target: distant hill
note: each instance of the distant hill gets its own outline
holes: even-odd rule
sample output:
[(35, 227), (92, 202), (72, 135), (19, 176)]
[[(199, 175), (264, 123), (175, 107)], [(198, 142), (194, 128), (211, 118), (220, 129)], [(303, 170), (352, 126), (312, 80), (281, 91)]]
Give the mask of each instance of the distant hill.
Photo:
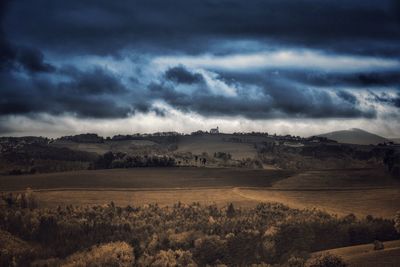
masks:
[(332, 132), (319, 135), (317, 136), (325, 137), (329, 139), (334, 140), (340, 143), (356, 144), (365, 145), (374, 144), (374, 145), (385, 142), (391, 141), (383, 137), (363, 130), (355, 128), (352, 129), (337, 131)]

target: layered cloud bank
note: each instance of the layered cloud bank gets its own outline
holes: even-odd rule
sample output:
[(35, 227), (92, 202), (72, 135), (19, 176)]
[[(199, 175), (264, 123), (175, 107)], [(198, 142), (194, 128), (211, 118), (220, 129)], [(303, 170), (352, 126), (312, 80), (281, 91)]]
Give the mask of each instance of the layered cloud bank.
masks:
[(359, 127), (387, 136), (398, 136), (400, 132), (400, 46), (400, 6), (394, 1), (256, 1), (246, 3), (238, 0), (220, 1), (131, 1), (20, 1), (1, 2), (0, 55), (0, 135), (49, 135), (54, 136), (79, 132), (98, 132), (105, 135), (138, 131), (144, 132), (173, 130), (186, 132), (218, 126), (227, 132), (252, 130), (305, 135), (310, 135), (340, 128)]

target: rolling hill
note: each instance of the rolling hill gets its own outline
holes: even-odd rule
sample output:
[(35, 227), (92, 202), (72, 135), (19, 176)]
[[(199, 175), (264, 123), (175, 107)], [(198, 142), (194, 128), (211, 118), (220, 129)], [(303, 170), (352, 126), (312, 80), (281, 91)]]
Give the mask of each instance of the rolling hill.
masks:
[(328, 253), (337, 255), (343, 258), (349, 265), (349, 267), (355, 267), (359, 266), (366, 267), (374, 266), (387, 267), (398, 266), (400, 258), (400, 243), (399, 239), (394, 241), (390, 241), (384, 242), (384, 250), (373, 250), (373, 244), (358, 245), (334, 249), (313, 253), (314, 256)]
[(374, 145), (385, 142), (391, 141), (383, 137), (363, 130), (355, 128), (351, 128), (353, 129), (346, 130), (336, 131), (319, 135), (317, 136), (324, 137), (325, 137), (329, 139), (334, 140), (340, 143), (356, 144), (363, 145), (367, 145), (374, 144)]

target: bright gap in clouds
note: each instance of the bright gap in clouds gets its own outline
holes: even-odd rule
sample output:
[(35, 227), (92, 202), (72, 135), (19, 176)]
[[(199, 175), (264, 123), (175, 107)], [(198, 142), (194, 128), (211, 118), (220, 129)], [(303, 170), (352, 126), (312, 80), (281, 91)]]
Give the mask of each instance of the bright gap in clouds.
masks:
[(120, 134), (147, 133), (166, 131), (174, 131), (182, 133), (188, 133), (199, 130), (208, 130), (217, 126), (225, 133), (258, 131), (272, 134), (276, 133), (282, 135), (288, 134), (306, 137), (332, 131), (347, 129), (343, 126), (348, 124), (348, 128), (359, 128), (388, 137), (396, 137), (400, 131), (400, 121), (389, 124), (382, 119), (378, 118), (373, 120), (360, 118), (352, 119), (275, 119), (261, 120), (248, 119), (240, 116), (230, 117), (207, 117), (191, 112), (182, 112), (162, 103), (156, 103), (155, 106), (161, 109), (165, 112), (165, 116), (162, 117), (154, 112), (144, 113), (138, 113), (127, 118), (110, 120), (104, 119), (85, 119), (67, 115), (57, 116), (46, 114), (39, 114), (35, 117), (19, 116), (14, 116), (1, 117), (0, 122), (3, 125), (7, 125), (7, 130), (2, 132), (2, 136), (41, 136), (56, 137), (84, 133), (97, 133), (103, 136), (110, 136)]
[(242, 71), (258, 69), (279, 68), (306, 69), (310, 69), (341, 72), (352, 71), (384, 70), (391, 69), (400, 68), (400, 63), (398, 60), (378, 58), (367, 56), (359, 56), (341, 55), (325, 54), (318, 51), (308, 50), (277, 50), (279, 51), (250, 53), (246, 54), (235, 54), (220, 56), (205, 54), (198, 56), (189, 56), (185, 55), (167, 56), (156, 57), (153, 61), (153, 65), (167, 67), (181, 64), (193, 68), (204, 68), (236, 71)]

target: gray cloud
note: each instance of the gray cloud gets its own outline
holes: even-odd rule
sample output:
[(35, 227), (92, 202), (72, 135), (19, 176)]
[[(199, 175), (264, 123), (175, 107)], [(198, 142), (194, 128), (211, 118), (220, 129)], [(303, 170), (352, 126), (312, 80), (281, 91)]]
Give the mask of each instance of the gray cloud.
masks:
[(391, 95), (384, 91), (382, 92), (374, 92), (370, 91), (369, 94), (369, 99), (372, 101), (378, 102), (379, 103), (393, 106), (397, 108), (400, 108), (400, 91), (395, 94), (395, 96)]
[(17, 41), (34, 44), (47, 49), (55, 49), (71, 53), (84, 53), (117, 54), (120, 49), (128, 46), (153, 51), (183, 51), (197, 53), (206, 50), (211, 40), (236, 40), (249, 39), (281, 45), (321, 48), (325, 50), (359, 54), (370, 54), (386, 56), (399, 55), (398, 43), (400, 39), (399, 20), (399, 6), (395, 0), (367, 1), (356, 0), (322, 1), (317, 2), (304, 0), (296, 1), (285, 0), (279, 1), (274, 0), (245, 2), (238, 0), (211, 1), (179, 0), (172, 3), (161, 0), (133, 1), (56, 1), (46, 0), (30, 1), (26, 0), (13, 2), (6, 23), (6, 31)]
[[(173, 107), (185, 111), (194, 111), (206, 116), (213, 115), (226, 116), (235, 115), (239, 115), (255, 119), (287, 117), (302, 118), (372, 118), (376, 116), (376, 112), (372, 109), (368, 110), (363, 110), (356, 105), (356, 100), (355, 96), (343, 91), (336, 94), (340, 97), (336, 98), (324, 90), (312, 89), (306, 87), (288, 83), (278, 79), (265, 83), (256, 97), (252, 92), (241, 91), (236, 97), (211, 94), (212, 90), (198, 90), (189, 94), (175, 90), (173, 86), (164, 83), (158, 84), (152, 84), (149, 86), (150, 96), (153, 99), (161, 99)], [(180, 67), (181, 72), (190, 73), (181, 66)], [(247, 87), (244, 83), (243, 87)]]
[(31, 73), (38, 72), (51, 72), (55, 70), (54, 66), (50, 65), (51, 64), (45, 62), (43, 54), (37, 49), (26, 46), (17, 45), (9, 41), (6, 37), (5, 30), (3, 26), (5, 16), (10, 4), (10, 1), (6, 0), (0, 3), (0, 67), (0, 71), (15, 70), (22, 69)]
[[(328, 61), (340, 54), (351, 60), (365, 54), (371, 61), (386, 59), (398, 60), (400, 56), (400, 34), (399, 5), (390, 0), (374, 1), (307, 1), (271, 0), (246, 2), (238, 0), (209, 1), (179, 0), (172, 3), (160, 0), (134, 1), (77, 1), (23, 0), (19, 1), (1, 1), (0, 10), (0, 116), (15, 115), (33, 116), (39, 113), (46, 113), (58, 116), (66, 114), (82, 118), (127, 118), (136, 112), (153, 113), (165, 117), (164, 111), (154, 106), (154, 102), (161, 101), (180, 111), (197, 113), (204, 116), (240, 116), (253, 119), (288, 118), (377, 118), (378, 114), (373, 105), (362, 106), (354, 90), (371, 90), (370, 102), (400, 108), (400, 94), (376, 94), (376, 88), (382, 91), (397, 88), (400, 81), (399, 74), (390, 68), (370, 69), (368, 63), (365, 69), (348, 68), (347, 72), (340, 72), (341, 65), (326, 71), (323, 67), (303, 69), (287, 63), (284, 68), (275, 68), (273, 64), (267, 69), (243, 69), (233, 72), (201, 66), (197, 68), (188, 68), (182, 65), (153, 69), (149, 62), (160, 56), (214, 56), (229, 55), (231, 60), (235, 60), (235, 53), (245, 55), (248, 51), (259, 52), (290, 49), (297, 52), (306, 49), (326, 56), (323, 60)], [(146, 57), (138, 71), (128, 64), (120, 68), (112, 64), (133, 54), (131, 65), (135, 64), (135, 55)], [(84, 62), (88, 57), (97, 55), (98, 62)], [(227, 94), (225, 88), (232, 89), (233, 94)]]
[(358, 101), (356, 97), (352, 94), (346, 91), (340, 91), (336, 93), (339, 97), (352, 104), (356, 104)]
[(231, 73), (227, 72), (223, 72), (220, 74), (228, 80), (237, 80), (249, 83), (263, 84), (269, 80), (278, 78), (280, 79), (289, 80), (298, 83), (316, 87), (349, 87), (353, 89), (359, 88), (361, 89), (371, 87), (396, 87), (400, 82), (400, 75), (395, 71), (390, 70), (383, 72), (349, 72), (344, 73), (320, 71), (288, 70), (278, 69), (280, 70), (275, 70), (259, 72), (237, 72)]
[(118, 78), (113, 74), (101, 68), (97, 67), (92, 70), (84, 72), (72, 67), (67, 67), (60, 71), (63, 74), (68, 75), (71, 81), (67, 82), (61, 82), (58, 86), (59, 90), (64, 91), (66, 95), (68, 93), (88, 95), (93, 95), (114, 94), (116, 95), (125, 93), (128, 91)]
[(81, 117), (110, 118), (124, 117), (133, 111), (130, 107), (118, 100), (127, 92), (125, 87), (116, 79), (104, 70), (96, 69), (96, 70), (85, 72), (76, 72), (69, 77), (73, 80), (69, 82), (54, 83), (40, 77), (31, 77), (25, 80), (11, 74), (7, 73), (0, 74), (2, 97), (0, 101), (0, 115), (19, 114), (30, 114), (43, 112), (53, 114), (59, 114), (70, 113)]
[(204, 82), (203, 76), (201, 74), (197, 73), (192, 73), (187, 70), (182, 66), (179, 66), (168, 69), (165, 73), (165, 79), (173, 81), (179, 83), (186, 84), (190, 84)]

